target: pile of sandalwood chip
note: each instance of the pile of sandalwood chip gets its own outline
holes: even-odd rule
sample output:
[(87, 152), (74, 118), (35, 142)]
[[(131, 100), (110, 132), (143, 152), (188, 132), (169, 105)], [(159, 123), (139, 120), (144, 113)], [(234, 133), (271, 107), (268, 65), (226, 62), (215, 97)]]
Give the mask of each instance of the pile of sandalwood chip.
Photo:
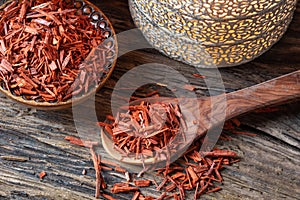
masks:
[(132, 105), (123, 109), (127, 111), (129, 108), (129, 112), (122, 112), (118, 113), (115, 120), (111, 115), (107, 117), (109, 123), (99, 122), (98, 124), (104, 127), (105, 131), (110, 135), (114, 143), (114, 148), (120, 152), (125, 157), (130, 157), (140, 159), (150, 157), (169, 159), (170, 152), (166, 151), (174, 151), (178, 148), (180, 148), (180, 143), (175, 141), (184, 141), (185, 137), (182, 126), (185, 125), (183, 117), (177, 104), (165, 103), (150, 103), (142, 101), (139, 105)]
[[(73, 1), (53, 0), (24, 0), (19, 3), (13, 2), (0, 11), (0, 77), (1, 87), (12, 92), (15, 96), (22, 96), (29, 100), (34, 100), (44, 102), (58, 102), (65, 101), (76, 95), (82, 94), (99, 84), (102, 78), (101, 74), (105, 74), (103, 67), (105, 60), (103, 53), (94, 51), (94, 49), (106, 39), (104, 31), (92, 24), (90, 19), (79, 10), (74, 8)], [(92, 54), (95, 54), (90, 62), (82, 62)]]
[[(204, 153), (205, 157), (201, 156), (199, 152), (201, 145), (201, 141), (199, 140), (192, 145), (180, 159), (170, 165), (163, 168), (156, 169), (153, 173), (153, 177), (149, 179), (141, 178), (138, 174), (129, 172), (118, 164), (107, 160), (101, 159), (100, 155), (96, 153), (97, 142), (87, 141), (82, 141), (78, 138), (67, 136), (65, 139), (76, 145), (88, 147), (90, 150), (96, 173), (96, 192), (95, 197), (98, 198), (101, 196), (107, 199), (111, 200), (115, 199), (112, 194), (123, 193), (131, 193), (132, 195), (131, 200), (155, 200), (173, 199), (177, 200), (192, 199), (199, 199), (201, 195), (207, 194), (221, 190), (220, 184), (223, 180), (221, 172), (225, 165), (230, 165), (239, 161), (236, 153), (228, 150), (224, 150), (214, 149), (213, 151)], [(142, 193), (144, 187), (149, 187), (154, 188), (162, 194), (159, 197), (145, 196)], [(120, 178), (123, 178), (124, 181), (116, 183), (106, 183), (103, 174), (106, 176), (112, 176)], [(108, 188), (108, 184), (113, 185), (111, 188)]]

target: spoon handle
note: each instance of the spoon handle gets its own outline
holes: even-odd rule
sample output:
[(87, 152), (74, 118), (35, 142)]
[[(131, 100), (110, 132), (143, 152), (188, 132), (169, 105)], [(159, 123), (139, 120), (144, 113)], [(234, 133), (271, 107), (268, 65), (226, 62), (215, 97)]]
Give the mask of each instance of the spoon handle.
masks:
[(299, 98), (300, 98), (300, 70), (293, 72), (288, 74), (247, 88), (230, 93), (226, 95), (227, 104), (226, 113), (226, 118), (229, 119), (247, 112), (250, 111), (267, 106), (275, 105)]

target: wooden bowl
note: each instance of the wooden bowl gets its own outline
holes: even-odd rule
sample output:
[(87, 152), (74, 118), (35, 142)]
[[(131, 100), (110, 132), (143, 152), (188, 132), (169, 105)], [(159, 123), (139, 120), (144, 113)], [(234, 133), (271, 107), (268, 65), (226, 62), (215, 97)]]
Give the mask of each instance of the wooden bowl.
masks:
[(157, 50), (172, 58), (197, 67), (226, 67), (239, 65), (251, 61), (265, 52), (280, 39), (285, 32), (292, 19), (297, 1), (293, 0), (288, 1), (282, 0), (262, 0), (264, 1), (236, 0), (225, 1), (215, 0), (210, 1), (206, 0), (197, 1), (189, 0), (178, 1), (180, 0), (129, 0), (130, 8), (136, 25), (140, 28), (147, 39)]
[[(4, 82), (0, 80), (0, 91), (7, 96), (12, 99), (27, 106), (45, 110), (54, 110), (67, 108), (80, 103), (84, 101), (97, 92), (105, 83), (108, 79), (112, 73), (116, 63), (118, 52), (117, 38), (115, 32), (111, 23), (105, 15), (98, 7), (86, 0), (74, 0), (74, 8), (81, 10), (83, 14), (88, 15), (91, 20), (91, 22), (95, 27), (100, 28), (110, 33), (106, 40), (101, 44), (101, 48), (104, 48), (103, 52), (104, 52), (107, 59), (103, 66), (105, 71), (101, 76), (100, 82), (95, 87), (89, 88), (88, 92), (69, 99), (65, 101), (55, 102), (48, 102), (44, 101), (32, 100), (25, 96), (18, 96), (13, 94), (11, 90), (6, 88)], [(4, 1), (0, 9), (2, 9), (9, 3), (13, 1), (13, 0)], [(96, 50), (94, 48), (92, 51)], [(109, 58), (107, 57), (109, 53)]]
[(260, 37), (252, 39), (249, 39), (240, 43), (234, 44), (225, 44), (217, 46), (213, 46), (205, 45), (197, 41), (193, 41), (188, 38), (170, 33), (167, 29), (156, 24), (148, 19), (143, 12), (140, 11), (134, 1), (135, 0), (130, 0), (130, 8), (133, 19), (136, 25), (143, 33), (145, 37), (151, 45), (164, 54), (176, 60), (198, 67), (205, 68), (224, 67), (233, 66), (248, 62), (262, 54), (266, 51), (280, 39), (287, 29), (287, 24), (289, 24), (292, 19), (293, 13), (291, 12), (289, 16), (284, 19), (276, 28), (271, 31), (264, 34)]

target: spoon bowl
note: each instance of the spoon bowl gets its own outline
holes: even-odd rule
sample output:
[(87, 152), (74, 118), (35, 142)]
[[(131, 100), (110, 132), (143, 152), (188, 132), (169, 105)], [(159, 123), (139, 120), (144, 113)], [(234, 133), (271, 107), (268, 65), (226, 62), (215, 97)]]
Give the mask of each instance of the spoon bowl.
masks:
[[(173, 146), (167, 145), (167, 147), (170, 152), (173, 151), (169, 160), (172, 161), (177, 159), (177, 157), (181, 155), (190, 145), (194, 141), (195, 135), (199, 130), (194, 122), (200, 117), (190, 113), (190, 104), (185, 104), (185, 103), (192, 103), (192, 99), (190, 99), (186, 102), (186, 99), (177, 99), (164, 97), (156, 98), (150, 97), (152, 98), (148, 98), (137, 100), (130, 102), (129, 106), (140, 105), (141, 102), (146, 102), (152, 104), (159, 102), (159, 103), (168, 104), (178, 105), (178, 104), (182, 105), (181, 110), (182, 116), (183, 114), (184, 123), (185, 124), (181, 123), (181, 128), (176, 135), (171, 141), (184, 141), (184, 143), (181, 143), (177, 146)], [(153, 157), (147, 157), (142, 160), (129, 157), (125, 157), (117, 151), (112, 140), (111, 136), (103, 130), (101, 132), (102, 143), (106, 151), (114, 158), (128, 164), (141, 165), (141, 164), (148, 165), (160, 163), (166, 160), (162, 155)], [(184, 131), (185, 138), (181, 137), (180, 131)], [(123, 105), (122, 110), (127, 110)], [(166, 148), (163, 148), (162, 151), (166, 151)], [(192, 104), (197, 103), (196, 101)], [(205, 130), (202, 130), (203, 133)]]
[[(137, 105), (142, 101), (152, 103), (156, 102), (178, 104), (182, 112), (183, 117), (186, 123), (187, 127), (184, 131), (186, 139), (178, 149), (170, 155), (170, 159), (166, 161), (166, 157), (151, 157), (144, 159), (138, 159), (124, 156), (116, 149), (111, 137), (102, 129), (101, 133), (102, 143), (105, 150), (114, 158), (124, 163), (136, 165), (150, 165), (175, 161), (178, 158), (183, 154), (192, 143), (195, 140), (205, 135), (207, 131), (221, 124), (226, 120), (233, 118), (245, 113), (267, 106), (277, 105), (291, 101), (298, 100), (300, 97), (300, 70), (288, 74), (241, 90), (221, 95), (196, 99), (182, 98), (166, 98), (162, 97), (150, 98), (146, 98), (131, 102), (130, 105)], [(215, 141), (211, 143), (214, 145), (218, 138), (213, 136), (213, 137), (203, 141)], [(208, 143), (208, 147), (212, 148)], [(207, 134), (206, 137), (210, 137)], [(207, 148), (201, 148), (205, 150)]]

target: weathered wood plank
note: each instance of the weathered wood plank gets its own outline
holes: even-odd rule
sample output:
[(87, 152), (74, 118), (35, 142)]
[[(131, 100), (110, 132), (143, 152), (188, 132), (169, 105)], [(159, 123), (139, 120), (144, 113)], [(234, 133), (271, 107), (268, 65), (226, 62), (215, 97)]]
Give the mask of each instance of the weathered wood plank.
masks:
[[(73, 121), (71, 109), (60, 111), (37, 111), (21, 106), (0, 95), (0, 156), (17, 156), (29, 159), (25, 162), (10, 161), (0, 158), (0, 199), (93, 199), (94, 191), (94, 171), (88, 149), (76, 147), (63, 140), (66, 135), (78, 135)], [(225, 169), (223, 174), (225, 180), (222, 191), (218, 193), (204, 196), (204, 199), (294, 199), (300, 198), (300, 159), (299, 141), (300, 135), (300, 114), (299, 103), (282, 106), (285, 111), (263, 114), (253, 113), (242, 117), (242, 130), (257, 133), (257, 137), (233, 135), (234, 141), (220, 142), (219, 146), (224, 146), (238, 152), (242, 159), (241, 162)], [(253, 62), (238, 67), (222, 69), (220, 71), (226, 88), (228, 92), (256, 84), (300, 68), (300, 27), (300, 11), (298, 7), (294, 20), (284, 38), (268, 52)], [(131, 52), (119, 58), (116, 68), (111, 78), (102, 90), (96, 95), (96, 109), (99, 119), (104, 119), (106, 114), (110, 113), (110, 97), (116, 83), (123, 74), (136, 66), (147, 63), (162, 63), (173, 67), (183, 73), (189, 82), (200, 88), (196, 91), (199, 96), (208, 95), (207, 91), (202, 89), (206, 87), (204, 80), (191, 77), (197, 71), (189, 66), (179, 63), (159, 54), (156, 50), (149, 49)], [(107, 13), (118, 33), (134, 28), (128, 9), (126, 0), (109, 2), (105, 1), (92, 1)], [(166, 70), (162, 69), (163, 70), (143, 75), (153, 81)], [(105, 173), (104, 178), (110, 185), (121, 180)], [(143, 190), (143, 194), (160, 195), (153, 189)], [(48, 175), (40, 182), (38, 175), (42, 171), (46, 171)], [(117, 199), (127, 199), (132, 195), (117, 195)], [(109, 159), (108, 155), (99, 147), (101, 154)], [(151, 87), (157, 89), (163, 93), (167, 93), (166, 89)], [(87, 175), (81, 175), (83, 169), (87, 169)], [(90, 109), (90, 104), (85, 104), (86, 109)], [(137, 172), (136, 168), (131, 167), (130, 170)], [(153, 177), (152, 173), (145, 175)]]
[[(89, 160), (89, 154), (88, 150), (70, 145), (63, 139), (66, 134), (76, 134), (75, 130), (68, 132), (74, 128), (71, 121), (69, 126), (57, 119), (64, 116), (64, 113), (56, 112), (56, 118), (48, 121), (43, 120), (44, 111), (38, 111), (32, 115), (30, 114), (23, 114), (16, 118), (27, 120), (19, 121), (18, 126), (14, 125), (12, 120), (16, 120), (11, 111), (6, 113), (7, 117), (5, 122), (1, 122), (1, 128), (2, 136), (0, 140), (1, 155), (16, 155), (30, 158), (30, 160), (24, 163), (5, 161), (0, 161), (0, 173), (1, 187), (6, 188), (2, 192), (1, 196), (22, 195), (12, 191), (23, 191), (31, 197), (40, 196), (51, 198), (56, 198), (51, 191), (57, 187), (61, 187), (65, 189), (56, 191), (57, 195), (66, 195), (66, 198), (76, 199), (91, 197), (93, 194), (93, 173), (92, 164)], [(300, 195), (300, 191), (296, 188), (299, 181), (297, 174), (300, 170), (300, 163), (299, 159), (300, 153), (298, 148), (294, 148), (287, 144), (268, 136), (264, 133), (259, 133), (258, 137), (238, 136), (233, 136), (235, 141), (227, 142), (223, 145), (240, 153), (243, 161), (225, 170), (225, 181), (222, 192), (212, 195), (212, 197), (227, 197), (238, 199), (239, 195), (245, 198), (271, 198), (277, 195), (278, 199), (283, 197), (292, 199)], [(44, 181), (39, 181), (38, 173), (45, 170), (48, 174)], [(82, 169), (87, 169), (89, 175), (85, 176), (81, 175)], [(40, 188), (41, 192), (33, 192), (31, 187)], [(56, 123), (54, 127), (48, 128), (47, 123)], [(11, 101), (6, 101), (6, 106), (11, 106)], [(33, 126), (40, 127), (34, 131), (31, 130)], [(67, 127), (68, 131), (64, 131), (60, 126)], [(112, 178), (105, 175), (108, 180)], [(103, 151), (102, 155), (107, 156)]]
[(300, 149), (300, 116), (299, 112), (300, 108), (300, 103), (294, 103), (283, 107), (284, 106), (278, 107), (278, 111), (271, 113), (254, 113), (241, 118), (242, 123), (249, 126), (261, 131), (274, 137), (275, 138), (280, 140), (296, 148)]

